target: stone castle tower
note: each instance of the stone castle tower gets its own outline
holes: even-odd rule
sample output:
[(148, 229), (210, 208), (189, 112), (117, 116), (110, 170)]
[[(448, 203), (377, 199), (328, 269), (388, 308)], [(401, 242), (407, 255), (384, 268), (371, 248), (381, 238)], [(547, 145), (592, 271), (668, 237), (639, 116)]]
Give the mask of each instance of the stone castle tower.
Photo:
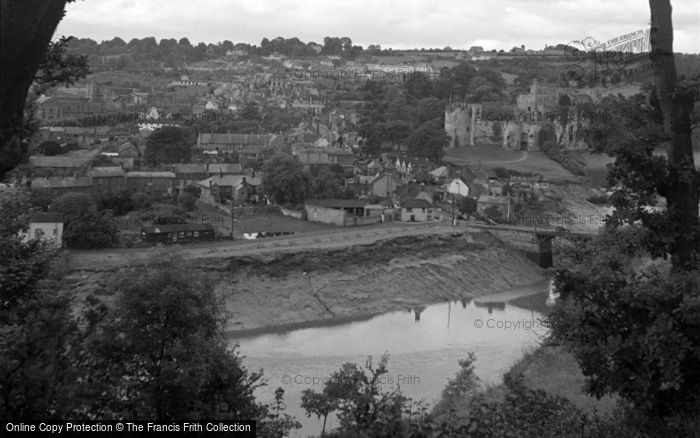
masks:
[(481, 104), (476, 104), (459, 103), (450, 105), (446, 108), (445, 115), (445, 130), (447, 134), (451, 139), (450, 147), (455, 148), (455, 147), (474, 146), (474, 134), (476, 123), (480, 118), (481, 114)]

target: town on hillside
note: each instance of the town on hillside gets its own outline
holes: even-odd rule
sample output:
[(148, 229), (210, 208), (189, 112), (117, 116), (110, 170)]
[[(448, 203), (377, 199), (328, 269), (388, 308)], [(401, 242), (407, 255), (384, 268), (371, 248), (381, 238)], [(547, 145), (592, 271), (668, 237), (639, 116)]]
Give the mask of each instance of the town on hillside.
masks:
[(217, 435), (275, 438), (652, 437), (697, 437), (700, 430), (700, 63), (697, 7), (685, 0), (655, 0), (643, 5), (568, 0), (538, 4), (500, 0), (443, 5), (411, 0), (398, 5), (265, 2), (99, 2), (0, 0), (0, 418), (7, 433), (99, 433)]

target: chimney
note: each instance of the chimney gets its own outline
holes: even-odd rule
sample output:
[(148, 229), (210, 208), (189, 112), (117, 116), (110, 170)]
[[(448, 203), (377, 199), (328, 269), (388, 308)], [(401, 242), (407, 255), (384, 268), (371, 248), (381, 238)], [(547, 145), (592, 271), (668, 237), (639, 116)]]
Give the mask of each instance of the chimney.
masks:
[(173, 165), (171, 165), (171, 172), (175, 173), (175, 166)]
[(255, 178), (255, 170), (253, 170), (252, 173), (252, 177)]
[(242, 178), (242, 183), (245, 184), (246, 182), (246, 178), (244, 175)]
[(209, 162), (205, 163), (205, 170), (208, 174), (209, 170)]
[(223, 170), (221, 166), (219, 169), (219, 176), (222, 177), (223, 177)]

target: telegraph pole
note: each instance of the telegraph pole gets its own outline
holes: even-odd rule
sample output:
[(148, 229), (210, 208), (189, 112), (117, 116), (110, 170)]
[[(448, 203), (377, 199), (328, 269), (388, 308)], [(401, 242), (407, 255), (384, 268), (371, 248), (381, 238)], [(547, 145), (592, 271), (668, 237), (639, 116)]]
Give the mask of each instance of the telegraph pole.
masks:
[(233, 192), (231, 192), (231, 241), (233, 241)]

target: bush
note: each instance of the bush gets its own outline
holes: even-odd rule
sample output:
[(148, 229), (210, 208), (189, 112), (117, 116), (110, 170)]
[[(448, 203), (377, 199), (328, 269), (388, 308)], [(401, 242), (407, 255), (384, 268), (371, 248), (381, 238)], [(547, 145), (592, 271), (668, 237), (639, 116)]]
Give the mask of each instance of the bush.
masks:
[(552, 141), (543, 143), (541, 149), (551, 159), (557, 162), (567, 170), (576, 175), (581, 176), (585, 175), (583, 168), (585, 164), (580, 160), (565, 151), (560, 150), (558, 146)]
[(131, 195), (128, 191), (123, 191), (117, 194), (111, 193), (100, 196), (95, 199), (99, 210), (112, 210), (115, 216), (122, 216), (134, 210), (134, 206)]
[(141, 210), (149, 208), (151, 205), (151, 201), (150, 196), (142, 192), (138, 192), (131, 195), (131, 202), (134, 209)]
[(608, 196), (604, 194), (600, 194), (602, 195), (594, 195), (587, 198), (587, 201), (594, 204), (599, 205), (607, 205), (611, 202)]
[(187, 211), (193, 211), (195, 207), (196, 201), (195, 197), (191, 194), (186, 192), (187, 193), (180, 194), (178, 198), (178, 205), (182, 208)]
[(117, 243), (116, 232), (116, 225), (111, 210), (99, 210), (91, 196), (81, 193), (67, 193), (55, 199), (51, 206), (51, 211), (62, 213), (64, 220), (64, 228), (63, 237), (68, 247), (84, 249), (93, 248), (112, 247)]

